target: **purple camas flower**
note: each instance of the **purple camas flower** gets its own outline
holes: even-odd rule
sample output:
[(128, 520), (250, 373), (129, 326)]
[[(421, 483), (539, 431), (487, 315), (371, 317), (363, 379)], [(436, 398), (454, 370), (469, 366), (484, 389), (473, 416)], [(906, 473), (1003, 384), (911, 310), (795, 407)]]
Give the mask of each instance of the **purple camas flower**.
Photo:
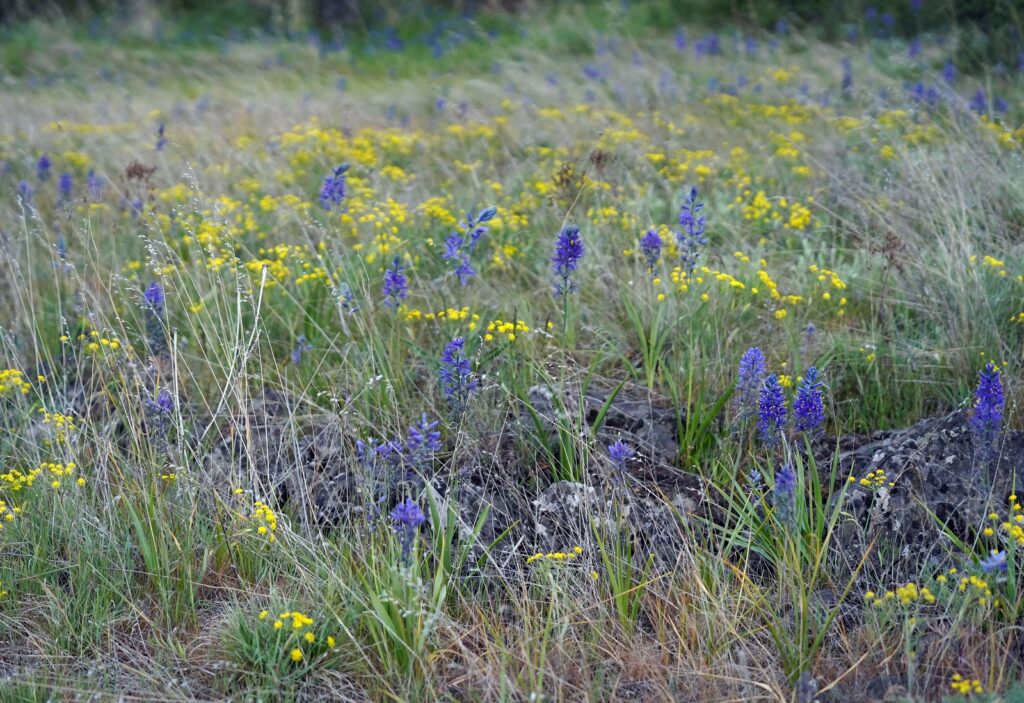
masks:
[(800, 432), (811, 432), (820, 426), (825, 420), (824, 405), (820, 389), (823, 385), (819, 373), (814, 366), (807, 370), (803, 380), (798, 387), (793, 409), (795, 421), (795, 429)]
[(990, 361), (983, 370), (979, 372), (979, 381), (976, 389), (974, 411), (970, 421), (972, 429), (979, 443), (983, 446), (988, 446), (1001, 433), (1003, 418), (1004, 392), (999, 369)]
[(294, 365), (299, 365), (301, 362), (303, 353), (312, 349), (312, 346), (308, 342), (307, 338), (303, 335), (299, 335), (296, 340), (296, 344), (291, 353), (291, 360)]
[(706, 225), (705, 218), (701, 213), (704, 203), (697, 200), (698, 192), (696, 187), (691, 187), (686, 200), (680, 211), (679, 222), (683, 230), (676, 234), (677, 244), (683, 269), (690, 275), (696, 267), (697, 262), (704, 247), (709, 242), (704, 235)]
[(652, 228), (645, 233), (640, 242), (640, 247), (645, 259), (645, 262), (648, 269), (652, 269), (656, 266), (661, 254), (663, 243), (657, 231)]
[(17, 192), (18, 196), (26, 205), (31, 203), (33, 198), (34, 190), (28, 181), (22, 180), (17, 184)]
[(165, 136), (165, 126), (162, 122), (158, 128), (157, 134), (157, 138), (155, 146), (156, 151), (162, 151), (167, 144), (167, 140)]
[(572, 273), (576, 271), (584, 252), (584, 246), (580, 233), (579, 227), (570, 223), (562, 228), (557, 239), (555, 253), (551, 260), (554, 277), (553, 287), (555, 295), (565, 297), (575, 289), (575, 283), (572, 279)]
[(164, 290), (157, 281), (153, 281), (143, 292), (145, 318), (147, 337), (153, 354), (159, 355), (166, 347), (166, 339), (163, 316), (165, 300)]
[(396, 505), (389, 515), (393, 523), (393, 528), (400, 538), (402, 553), (402, 562), (408, 566), (412, 546), (415, 539), (417, 529), (426, 521), (426, 517), (418, 505), (411, 498), (407, 498), (402, 502)]
[(157, 396), (155, 404), (160, 411), (164, 413), (170, 413), (173, 409), (173, 399), (169, 391), (165, 388), (161, 388)]
[(52, 163), (47, 154), (43, 154), (39, 159), (37, 163), (37, 176), (39, 181), (45, 181), (50, 179)]
[(772, 497), (773, 504), (778, 520), (785, 525), (791, 527), (795, 524), (796, 512), (796, 498), (798, 479), (793, 467), (789, 464), (785, 464), (775, 475), (775, 482)]
[(951, 58), (946, 61), (942, 71), (942, 77), (947, 83), (952, 84), (956, 78), (957, 72), (952, 59)]
[(687, 41), (684, 29), (683, 28), (679, 28), (676, 33), (674, 38), (675, 46), (677, 50), (682, 51), (686, 49), (687, 45)]
[(329, 211), (334, 207), (340, 205), (346, 194), (346, 186), (345, 173), (349, 168), (348, 164), (342, 164), (332, 170), (330, 174), (323, 181), (320, 192), (320, 201), (323, 208)]
[(73, 178), (71, 174), (67, 172), (61, 174), (58, 180), (58, 191), (62, 200), (67, 201), (71, 200), (73, 189)]
[(1005, 550), (1002, 551), (992, 550), (989, 556), (980, 561), (980, 566), (985, 573), (1004, 573), (1008, 571), (1007, 556)]
[(399, 305), (401, 300), (403, 300), (407, 297), (409, 288), (408, 279), (404, 272), (406, 268), (402, 265), (400, 257), (396, 256), (393, 260), (391, 267), (385, 270), (384, 277), (384, 282), (382, 292), (385, 298), (384, 305), (391, 309), (396, 309)]
[(144, 300), (150, 308), (158, 312), (162, 310), (165, 300), (164, 292), (159, 283), (154, 281), (144, 290)]
[(466, 220), (460, 224), (469, 239), (468, 247), (471, 252), (482, 235), (489, 231), (489, 227), (483, 225), (488, 222), (493, 220), (497, 213), (497, 208), (492, 206), (480, 211), (474, 219), (471, 213), (467, 212)]
[(985, 114), (988, 110), (988, 102), (985, 91), (979, 87), (968, 104), (970, 110), (978, 114)]
[(761, 441), (769, 447), (777, 445), (779, 439), (779, 433), (785, 425), (787, 420), (787, 411), (784, 392), (776, 375), (772, 374), (765, 379), (760, 391), (758, 405), (758, 418), (757, 427)]
[(463, 231), (459, 233), (452, 233), (445, 242), (445, 251), (442, 258), (453, 263), (455, 273), (459, 279), (461, 285), (467, 285), (468, 279), (477, 274), (470, 264), (470, 254), (480, 239), (489, 229), (485, 224), (494, 218), (497, 212), (496, 207), (488, 207), (474, 216), (472, 212), (467, 212), (465, 220), (458, 223)]
[(459, 279), (460, 285), (465, 286), (470, 278), (476, 274), (475, 270), (472, 268), (468, 252), (463, 251), (464, 241), (462, 236), (458, 233), (452, 233), (447, 239), (445, 243), (445, 251), (441, 258), (452, 263), (454, 267), (454, 272)]
[(473, 373), (469, 359), (465, 358), (464, 351), (465, 339), (461, 337), (456, 337), (447, 344), (442, 352), (439, 373), (442, 391), (449, 405), (457, 417), (465, 410), (469, 397), (478, 388), (478, 382)]
[(436, 430), (438, 421), (428, 422), (425, 411), (420, 421), (409, 428), (406, 444), (410, 460), (415, 464), (422, 460), (427, 459), (441, 449), (440, 432)]
[(637, 454), (634, 449), (620, 439), (607, 447), (609, 455), (613, 463), (620, 473), (625, 473), (627, 462)]
[(96, 175), (94, 170), (90, 169), (86, 177), (86, 186), (90, 195), (94, 200), (98, 200), (102, 197), (104, 189), (104, 182), (102, 178)]
[(758, 395), (767, 374), (767, 363), (763, 352), (757, 347), (751, 347), (742, 355), (738, 368), (735, 392), (735, 406), (740, 419), (745, 420), (754, 414), (756, 408)]

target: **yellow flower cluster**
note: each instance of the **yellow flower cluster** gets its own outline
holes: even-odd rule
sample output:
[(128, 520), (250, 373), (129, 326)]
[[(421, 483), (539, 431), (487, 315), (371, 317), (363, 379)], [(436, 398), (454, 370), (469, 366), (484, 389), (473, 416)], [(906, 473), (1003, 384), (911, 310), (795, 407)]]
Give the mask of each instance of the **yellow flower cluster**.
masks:
[[(1018, 501), (1018, 496), (1014, 494), (1009, 496), (1010, 512), (998, 526), (1009, 540), (1015, 542), (1018, 547), (1024, 547), (1024, 508)], [(984, 537), (994, 537), (996, 530), (992, 527), (986, 527), (983, 531)], [(989, 520), (994, 524), (1000, 520), (1000, 514), (993, 512), (988, 515)]]
[[(279, 614), (272, 622), (272, 626), (275, 631), (287, 631), (288, 635), (284, 647), (290, 660), (297, 663), (303, 661), (307, 655), (308, 648), (318, 643), (318, 639), (312, 628), (315, 623), (314, 619), (299, 611), (287, 611)], [(334, 649), (337, 643), (333, 636), (329, 635), (323, 640), (328, 649)], [(268, 620), (269, 610), (262, 610), (258, 615), (259, 620), (264, 621)], [(303, 647), (307, 647), (307, 651), (303, 651)], [(290, 624), (286, 627), (288, 620)]]
[[(1005, 261), (1001, 260), (989, 255), (984, 255), (981, 260), (984, 266), (996, 273), (997, 276), (1001, 277), (1005, 277), (1008, 275), (1005, 267)], [(978, 260), (977, 255), (971, 255), (968, 260), (972, 265), (977, 264)]]
[(895, 485), (893, 481), (889, 481), (886, 473), (884, 469), (879, 469), (869, 472), (858, 480), (852, 475), (848, 477), (847, 481), (851, 484), (855, 483), (862, 487), (872, 490), (877, 490), (887, 485), (891, 488)]
[(274, 511), (264, 503), (257, 500), (254, 504), (252, 519), (257, 521), (259, 524), (256, 529), (257, 533), (267, 537), (267, 541), (272, 544), (275, 540), (275, 535), (278, 525), (277, 517)]
[[(44, 473), (49, 474), (51, 487), (55, 489), (60, 488), (62, 478), (68, 478), (74, 473), (76, 466), (73, 462), (64, 463), (54, 462), (45, 462), (32, 471), (37, 474)], [(82, 477), (76, 482), (79, 486), (84, 485), (85, 481)]]
[[(813, 217), (810, 208), (801, 202), (784, 197), (770, 199), (762, 189), (752, 193), (751, 189), (744, 189), (741, 194), (735, 197), (730, 207), (738, 206), (744, 220), (761, 226), (776, 227), (797, 231), (805, 231), (813, 224)], [(798, 175), (809, 175), (809, 169), (798, 166)], [(806, 201), (809, 205), (814, 203), (814, 196), (807, 196)]]
[(55, 436), (57, 443), (63, 443), (67, 441), (71, 435), (77, 430), (77, 426), (73, 417), (59, 412), (50, 412), (44, 409), (38, 410), (43, 416), (43, 424), (54, 429)]
[(903, 606), (919, 603), (931, 605), (935, 603), (937, 599), (933, 592), (926, 586), (920, 586), (913, 582), (909, 582), (892, 590), (887, 590), (882, 595), (870, 590), (864, 593), (865, 603), (878, 607), (882, 606), (887, 602), (897, 602)]
[[(450, 307), (446, 309), (436, 312), (427, 312), (425, 313), (418, 309), (406, 309), (404, 312), (406, 321), (426, 320), (428, 321), (437, 320), (461, 321), (468, 318), (472, 319), (474, 323), (480, 319), (479, 314), (471, 314), (468, 307), (457, 308)], [(470, 329), (475, 329), (475, 325), (470, 325)]]
[(0, 530), (4, 529), (4, 523), (12, 522), (15, 520), (15, 516), (21, 512), (20, 508), (16, 506), (9, 506), (4, 500), (0, 499)]
[(17, 393), (24, 395), (28, 393), (31, 387), (25, 379), (23, 372), (17, 369), (5, 369), (0, 371), (0, 396)]
[[(122, 346), (121, 342), (117, 337), (110, 338), (104, 337), (96, 330), (92, 330), (87, 333), (89, 334), (81, 333), (76, 337), (77, 341), (84, 344), (84, 350), (88, 353), (95, 354), (101, 351), (118, 351)], [(64, 343), (69, 341), (68, 336), (61, 336), (60, 341)]]
[[(25, 472), (15, 469), (10, 470), (0, 475), (0, 479), (3, 483), (5, 488), (11, 492), (18, 492), (27, 488), (31, 488), (39, 476), (45, 474), (50, 478), (50, 484), (52, 488), (61, 488), (61, 479), (69, 477), (74, 473), (76, 466), (73, 462), (62, 463), (58, 462), (44, 462), (41, 464)], [(85, 484), (85, 478), (78, 478), (76, 484), (80, 486)]]
[(981, 684), (980, 680), (967, 678), (958, 673), (952, 675), (950, 686), (952, 690), (961, 695), (966, 696), (972, 694), (980, 694), (984, 693), (984, 689)]
[(524, 321), (520, 320), (513, 322), (509, 321), (507, 322), (500, 319), (495, 319), (488, 323), (486, 328), (486, 332), (483, 337), (484, 341), (489, 342), (494, 340), (496, 335), (503, 336), (509, 341), (515, 341), (518, 334), (525, 334), (530, 332), (530, 328)]
[[(958, 586), (958, 590), (963, 593), (967, 594), (968, 598), (977, 601), (978, 605), (986, 606), (990, 603), (993, 596), (993, 592), (985, 579), (974, 575), (960, 578)], [(998, 600), (993, 604), (998, 605)]]
[(528, 565), (536, 561), (542, 560), (554, 562), (565, 562), (574, 560), (584, 552), (583, 548), (579, 546), (575, 546), (568, 552), (564, 552), (560, 551), (543, 553), (544, 552), (538, 552), (527, 558), (526, 563)]

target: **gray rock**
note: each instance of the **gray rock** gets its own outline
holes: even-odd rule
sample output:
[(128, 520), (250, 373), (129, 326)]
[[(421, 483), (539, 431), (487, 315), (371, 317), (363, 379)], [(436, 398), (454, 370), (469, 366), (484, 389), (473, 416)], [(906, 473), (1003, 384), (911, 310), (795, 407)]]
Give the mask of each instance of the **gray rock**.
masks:
[[(844, 518), (838, 529), (839, 545), (849, 561), (854, 564), (873, 542), (870, 564), (897, 579), (915, 572), (924, 561), (944, 565), (950, 541), (946, 529), (960, 539), (973, 538), (972, 532), (981, 528), (989, 511), (1005, 512), (1006, 498), (1011, 491), (1015, 469), (1024, 465), (1024, 432), (1005, 431), (990, 458), (976, 448), (966, 412), (959, 411), (923, 420), (908, 428), (877, 433), (857, 443), (845, 437), (838, 458), (840, 482), (851, 474), (858, 480), (871, 472), (884, 469), (887, 479), (882, 487), (873, 490), (855, 483), (848, 488), (844, 502)], [(817, 460), (825, 482), (832, 458), (824, 454)], [(839, 484), (831, 500), (837, 500)]]

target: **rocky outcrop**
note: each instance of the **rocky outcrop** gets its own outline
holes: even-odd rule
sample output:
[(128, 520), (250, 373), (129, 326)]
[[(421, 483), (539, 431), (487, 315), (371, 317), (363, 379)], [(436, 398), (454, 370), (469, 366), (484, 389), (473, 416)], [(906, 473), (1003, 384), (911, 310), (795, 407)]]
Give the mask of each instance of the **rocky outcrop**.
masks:
[[(950, 541), (947, 532), (962, 540), (973, 540), (991, 511), (1006, 516), (1007, 496), (1012, 492), (1016, 472), (1024, 468), (1024, 433), (1006, 430), (991, 449), (977, 447), (966, 411), (925, 419), (905, 429), (880, 432), (861, 438), (844, 438), (840, 443), (838, 480), (854, 476), (843, 497), (843, 519), (838, 528), (839, 544), (850, 560), (857, 559), (871, 546), (870, 564), (883, 571), (897, 566), (911, 573), (925, 560), (943, 564)], [(831, 477), (831, 456), (822, 455), (817, 464), (823, 468), (823, 484)], [(859, 480), (881, 470), (886, 476), (874, 486), (863, 486)], [(839, 500), (838, 484), (832, 500)]]

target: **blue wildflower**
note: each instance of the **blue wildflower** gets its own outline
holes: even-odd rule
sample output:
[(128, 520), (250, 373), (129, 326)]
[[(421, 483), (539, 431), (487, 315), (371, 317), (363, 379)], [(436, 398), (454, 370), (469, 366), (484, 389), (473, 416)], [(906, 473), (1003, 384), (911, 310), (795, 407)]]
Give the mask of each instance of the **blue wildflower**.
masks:
[(156, 408), (162, 413), (170, 413), (173, 409), (173, 399), (169, 391), (165, 388), (161, 388), (157, 396), (155, 403)]
[(985, 91), (983, 89), (979, 88), (974, 94), (968, 104), (970, 110), (978, 114), (985, 114), (988, 110), (988, 102)]
[(810, 367), (807, 371), (797, 390), (793, 409), (795, 421), (795, 429), (800, 432), (811, 432), (820, 426), (825, 420), (824, 406), (821, 391), (823, 385), (818, 370), (814, 367)]
[(465, 338), (461, 337), (456, 337), (447, 344), (442, 352), (439, 373), (442, 391), (445, 398), (457, 417), (464, 411), (470, 395), (478, 388), (478, 381), (473, 374), (470, 361), (464, 355)]
[(342, 282), (337, 288), (333, 289), (334, 294), (341, 304), (343, 310), (349, 314), (353, 314), (359, 310), (359, 306), (355, 299), (355, 295), (350, 285), (346, 282)]
[(461, 285), (466, 285), (468, 279), (476, 274), (470, 263), (470, 254), (480, 239), (489, 229), (485, 224), (496, 216), (498, 210), (494, 207), (488, 207), (474, 216), (472, 212), (467, 212), (465, 220), (458, 223), (463, 231), (459, 233), (452, 233), (445, 242), (445, 251), (441, 258), (452, 263)]
[(554, 276), (553, 288), (556, 295), (565, 297), (575, 289), (575, 283), (572, 278), (572, 273), (576, 271), (584, 252), (584, 246), (580, 234), (579, 227), (570, 223), (562, 228), (557, 238), (555, 253), (551, 260)]
[(634, 457), (636, 453), (634, 449), (621, 440), (618, 440), (607, 447), (609, 455), (615, 467), (621, 473), (625, 473), (627, 462)]
[(706, 226), (705, 218), (701, 213), (704, 203), (697, 200), (698, 192), (696, 187), (691, 187), (686, 200), (680, 211), (679, 222), (683, 230), (676, 234), (677, 244), (680, 254), (681, 262), (688, 275), (692, 274), (703, 248), (707, 245), (708, 241), (704, 234)]
[(779, 440), (779, 433), (786, 424), (788, 413), (783, 390), (776, 375), (772, 374), (765, 379), (760, 391), (758, 406), (758, 418), (757, 427), (762, 442), (769, 447), (776, 445)]
[(656, 230), (652, 228), (641, 238), (640, 245), (641, 250), (645, 258), (646, 265), (649, 270), (655, 267), (661, 255), (663, 243), (659, 235)]
[(163, 316), (165, 300), (164, 290), (158, 282), (154, 281), (145, 290), (143, 294), (144, 302), (146, 331), (151, 350), (155, 354), (160, 354), (166, 347), (166, 339)]
[(942, 77), (947, 83), (952, 84), (956, 78), (957, 72), (952, 59), (950, 58), (945, 63), (941, 73)]
[(452, 262), (454, 268), (454, 272), (458, 278), (461, 285), (465, 286), (470, 278), (476, 274), (475, 270), (472, 268), (468, 252), (463, 251), (464, 240), (460, 234), (456, 233), (452, 233), (447, 239), (445, 243), (445, 250), (442, 256), (444, 260)]
[(58, 180), (58, 191), (61, 199), (65, 201), (70, 201), (73, 193), (73, 178), (71, 174), (67, 172), (61, 174)]
[(1004, 398), (1004, 392), (999, 369), (990, 361), (983, 370), (979, 372), (979, 381), (976, 389), (974, 411), (970, 421), (971, 426), (978, 441), (984, 446), (989, 446), (1002, 430)]
[(744, 420), (752, 416), (756, 408), (758, 395), (767, 374), (767, 363), (763, 352), (757, 347), (751, 347), (742, 355), (738, 368), (735, 392), (735, 404), (740, 419)]
[(31, 204), (34, 194), (34, 190), (29, 182), (22, 179), (17, 186), (17, 194), (24, 204)]
[(778, 520), (783, 524), (790, 527), (795, 526), (796, 510), (796, 498), (798, 478), (791, 464), (786, 464), (776, 473), (772, 499)]
[(90, 169), (87, 174), (86, 179), (86, 186), (90, 195), (94, 200), (98, 200), (102, 197), (105, 185), (103, 179), (97, 175), (93, 169)]
[(485, 223), (490, 222), (497, 214), (497, 208), (492, 206), (480, 211), (475, 218), (468, 211), (465, 221), (459, 223), (469, 238), (468, 247), (471, 252), (482, 235), (489, 231), (489, 227), (485, 226)]
[(45, 181), (50, 179), (52, 163), (47, 154), (43, 154), (39, 159), (36, 166), (37, 168), (37, 176), (39, 181)]
[(346, 186), (345, 173), (349, 168), (348, 164), (343, 163), (332, 170), (330, 174), (323, 181), (320, 192), (320, 201), (323, 208), (329, 211), (334, 207), (340, 205), (346, 194)]
[(417, 529), (426, 521), (426, 517), (418, 505), (411, 498), (407, 498), (402, 502), (397, 504), (390, 514), (394, 530), (400, 537), (402, 560), (404, 564), (408, 565), (412, 546), (414, 542)]
[(980, 566), (985, 573), (991, 573), (995, 572), (1004, 573), (1008, 571), (1007, 556), (1005, 550), (1000, 551), (992, 550), (989, 556), (980, 561)]
[(406, 268), (402, 265), (400, 257), (396, 256), (393, 260), (391, 267), (385, 270), (384, 277), (384, 282), (382, 292), (385, 298), (384, 305), (389, 308), (396, 309), (402, 300), (407, 297), (409, 288), (408, 279), (404, 272)]
[(438, 421), (428, 422), (425, 411), (420, 421), (409, 428), (406, 444), (410, 458), (414, 463), (418, 463), (415, 459), (424, 459), (435, 453), (441, 449), (440, 432), (436, 430)]
[(291, 360), (294, 365), (299, 365), (301, 362), (303, 353), (312, 349), (313, 347), (308, 342), (307, 338), (303, 335), (299, 335), (296, 340), (296, 344), (291, 353)]
[(165, 300), (164, 292), (161, 286), (158, 282), (154, 281), (144, 290), (144, 299), (150, 308), (158, 312), (162, 310)]
[(155, 146), (156, 151), (162, 151), (166, 145), (167, 141), (165, 134), (165, 126), (162, 122), (158, 128), (157, 134), (157, 138)]

